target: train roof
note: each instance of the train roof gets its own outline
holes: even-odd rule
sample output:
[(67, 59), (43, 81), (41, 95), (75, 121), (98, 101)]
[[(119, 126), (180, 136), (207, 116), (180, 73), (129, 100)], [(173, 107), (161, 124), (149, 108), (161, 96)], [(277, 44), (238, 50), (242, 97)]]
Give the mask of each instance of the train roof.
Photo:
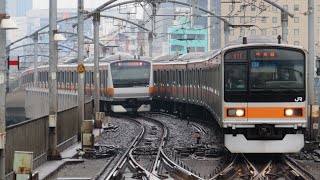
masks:
[(247, 44), (260, 43), (278, 43), (278, 39), (275, 38), (270, 36), (250, 36), (246, 37), (242, 37), (230, 42), (226, 45), (227, 47), (230, 46), (239, 45), (243, 45), (244, 38), (246, 38)]
[(100, 62), (108, 62), (110, 63), (115, 61), (128, 60), (138, 60), (149, 61), (152, 59), (147, 57), (133, 56), (129, 54), (124, 53), (120, 53), (118, 54), (110, 55), (101, 59)]
[(170, 61), (178, 60), (176, 59), (180, 56), (175, 54), (173, 55), (165, 55), (159, 56), (153, 59), (153, 62)]

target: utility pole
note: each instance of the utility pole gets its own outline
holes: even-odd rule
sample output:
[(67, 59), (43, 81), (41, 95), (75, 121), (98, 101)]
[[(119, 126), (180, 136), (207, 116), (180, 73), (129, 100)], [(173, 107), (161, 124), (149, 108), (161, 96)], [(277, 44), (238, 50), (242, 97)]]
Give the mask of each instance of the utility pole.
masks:
[(229, 42), (230, 28), (229, 23), (228, 25), (225, 21), (224, 24), (224, 31), (225, 39), (224, 37), (225, 41), (224, 39), (225, 45), (226, 46)]
[(199, 3), (198, 5), (199, 1), (197, 0), (193, 0), (189, 3), (192, 3), (192, 7), (191, 18), (191, 28), (194, 28), (195, 23), (198, 15), (199, 15)]
[[(5, 55), (6, 54), (5, 50), (6, 42), (6, 31), (0, 29), (0, 100), (0, 150), (0, 180), (5, 180), (5, 165), (6, 167), (5, 160), (6, 162), (5, 155), (5, 141), (6, 131), (5, 133), (6, 127), (6, 111), (5, 107), (6, 99), (6, 85), (5, 81), (6, 77), (7, 63)], [(5, 0), (0, 0), (0, 14), (5, 14)]]
[[(210, 16), (211, 17), (207, 17), (208, 27), (209, 27), (207, 32), (208, 34), (207, 39), (208, 51), (210, 51), (212, 47), (212, 33), (211, 35), (213, 27), (212, 24), (212, 17)], [(213, 3), (209, 0), (208, 1), (208, 10), (211, 11), (212, 11), (211, 7), (211, 3)]]
[(36, 32), (33, 37), (34, 45), (34, 84), (37, 88), (38, 86), (38, 32)]
[(288, 42), (287, 37), (288, 20), (288, 14), (292, 19), (294, 16), (294, 14), (289, 12), (288, 10), (282, 7), (274, 2), (273, 2), (270, 0), (263, 0), (275, 7), (281, 10), (281, 21), (282, 31), (282, 35), (283, 43), (287, 43)]
[(308, 83), (309, 93), (308, 91), (309, 97), (309, 102), (311, 105), (315, 104), (315, 97), (314, 86), (315, 68), (315, 64), (314, 41), (314, 0), (308, 0), (308, 46), (309, 52), (308, 69), (309, 67), (308, 76)]
[(95, 114), (96, 116), (97, 112), (100, 112), (100, 83), (99, 64), (99, 33), (100, 17), (100, 13), (98, 12), (93, 16), (94, 34), (94, 100)]
[(58, 56), (58, 52), (57, 48), (58, 46), (57, 41), (54, 40), (54, 34), (57, 33), (57, 0), (50, 0), (49, 13), (49, 147), (48, 158), (52, 160), (59, 159), (61, 158), (59, 153), (57, 150), (57, 113), (58, 109), (57, 88), (57, 72)]
[[(84, 30), (84, 1), (82, 0), (78, 0), (78, 24), (77, 28), (78, 34), (78, 66), (83, 65), (84, 61), (84, 34), (83, 36)], [(84, 120), (84, 76), (84, 72), (79, 72), (78, 75), (78, 90), (77, 88), (78, 96), (78, 116), (79, 120), (77, 122), (78, 137), (78, 141), (82, 140), (81, 139), (81, 124)]]
[(153, 46), (153, 35), (155, 32), (155, 26), (156, 14), (157, 4), (155, 2), (151, 2), (152, 6), (152, 27), (151, 32), (148, 33), (149, 50), (149, 57), (153, 58), (152, 57), (153, 51), (152, 44)]

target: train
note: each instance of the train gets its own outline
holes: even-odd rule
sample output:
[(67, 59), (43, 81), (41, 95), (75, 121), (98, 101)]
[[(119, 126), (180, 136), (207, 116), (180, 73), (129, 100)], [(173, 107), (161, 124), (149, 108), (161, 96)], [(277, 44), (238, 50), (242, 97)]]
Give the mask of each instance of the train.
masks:
[(153, 60), (154, 91), (153, 106), (157, 109), (163, 108), (179, 114), (201, 113), (200, 109), (205, 109), (212, 115), (223, 132), (225, 147), (232, 153), (293, 153), (298, 152), (304, 147), (304, 133), (307, 126), (308, 88), (306, 84), (308, 71), (307, 64), (307, 53), (305, 49), (299, 46), (290, 45), (257, 37), (249, 38), (249, 37), (220, 49), (202, 53), (190, 53), (178, 56), (170, 55)]
[[(153, 69), (152, 62), (146, 58), (136, 58), (127, 54), (119, 53), (120, 54), (111, 55), (100, 59), (99, 69), (100, 79), (100, 111), (119, 113), (134, 113), (150, 111), (153, 91)], [(78, 78), (78, 74), (77, 69), (78, 65), (76, 59), (70, 59), (58, 64), (57, 77), (57, 86), (59, 90), (68, 90), (73, 91), (77, 90)], [(36, 84), (34, 81), (34, 68), (30, 68), (25, 70), (16, 78), (12, 84), (12, 87), (23, 89), (30, 87), (48, 88), (48, 77), (49, 65), (42, 65), (38, 67), (38, 79)], [(84, 84), (85, 86), (85, 96), (93, 96), (94, 90), (94, 84), (93, 80), (94, 76), (94, 66), (92, 62), (92, 57), (85, 60)]]

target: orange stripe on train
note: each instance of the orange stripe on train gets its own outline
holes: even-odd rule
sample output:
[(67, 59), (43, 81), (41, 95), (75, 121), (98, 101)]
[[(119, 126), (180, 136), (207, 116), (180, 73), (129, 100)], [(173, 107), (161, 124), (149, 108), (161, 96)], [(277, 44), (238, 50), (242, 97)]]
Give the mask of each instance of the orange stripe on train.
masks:
[[(231, 118), (227, 116), (227, 109), (232, 108), (240, 108), (245, 109), (245, 116), (243, 117), (238, 117), (241, 118), (292, 118), (294, 117), (289, 117), (284, 115), (284, 109), (287, 108), (301, 108), (302, 110), (302, 116), (297, 117), (300, 118), (304, 118), (305, 116), (305, 108), (303, 107), (224, 107), (224, 117), (227, 118)], [(238, 118), (236, 117), (231, 117), (234, 118)]]

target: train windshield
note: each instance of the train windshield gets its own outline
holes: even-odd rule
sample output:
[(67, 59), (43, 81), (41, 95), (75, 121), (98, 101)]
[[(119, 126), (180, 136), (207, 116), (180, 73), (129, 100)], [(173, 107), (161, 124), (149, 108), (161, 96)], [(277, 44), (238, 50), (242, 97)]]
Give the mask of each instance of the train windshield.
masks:
[(305, 56), (303, 52), (299, 51), (284, 49), (276, 49), (272, 48), (268, 49), (260, 49), (239, 50), (228, 52), (225, 55), (224, 69), (225, 73), (224, 77), (225, 93), (225, 101), (230, 102), (294, 102), (297, 97), (301, 97), (305, 100), (305, 79), (306, 75), (305, 70)]
[(278, 91), (285, 90), (304, 90), (304, 60), (295, 60), (269, 61), (254, 60), (250, 62), (250, 89), (253, 90), (280, 90)]
[(249, 73), (249, 82), (250, 90), (254, 91), (256, 90), (260, 90), (267, 91), (265, 90), (282, 91), (303, 91), (305, 85), (304, 81), (305, 79), (305, 75), (304, 56), (302, 52), (289, 50), (271, 49), (254, 49), (250, 51), (250, 57), (251, 61), (249, 61), (250, 72)]
[(114, 88), (129, 87), (144, 87), (149, 85), (150, 73), (150, 64), (149, 62), (139, 61), (123, 61), (119, 62), (116, 62), (111, 64), (111, 71), (113, 82), (113, 84)]

